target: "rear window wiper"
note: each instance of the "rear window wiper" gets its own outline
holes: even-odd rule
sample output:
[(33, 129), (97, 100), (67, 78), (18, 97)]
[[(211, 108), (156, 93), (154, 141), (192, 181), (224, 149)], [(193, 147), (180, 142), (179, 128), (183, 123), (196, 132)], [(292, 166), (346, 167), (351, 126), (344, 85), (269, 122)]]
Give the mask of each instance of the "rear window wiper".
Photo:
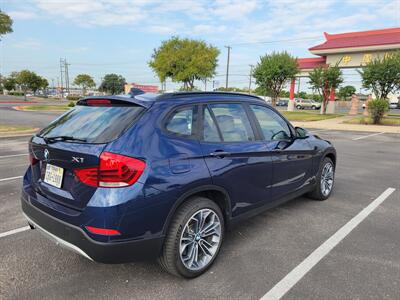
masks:
[(71, 136), (56, 136), (52, 137), (43, 137), (44, 140), (48, 143), (50, 143), (58, 141), (74, 141), (85, 142), (88, 140), (84, 139), (78, 138)]

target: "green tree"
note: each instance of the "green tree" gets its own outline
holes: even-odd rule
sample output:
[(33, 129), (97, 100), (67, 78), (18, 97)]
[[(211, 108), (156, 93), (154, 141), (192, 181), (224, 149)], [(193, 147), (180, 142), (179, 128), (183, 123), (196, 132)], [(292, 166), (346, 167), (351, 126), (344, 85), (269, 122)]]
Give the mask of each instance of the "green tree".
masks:
[(24, 93), (24, 98), (26, 101), (26, 93), (28, 90), (32, 90), (34, 92), (41, 88), (42, 84), (43, 84), (42, 80), (43, 79), (34, 72), (27, 70), (23, 70), (19, 72), (18, 72), (16, 76), (16, 81)]
[(158, 76), (161, 82), (163, 82), (168, 78), (175, 82), (182, 82), (185, 90), (192, 90), (194, 87), (194, 80), (204, 80), (213, 76), (217, 65), (217, 58), (219, 54), (219, 50), (215, 47), (206, 44), (204, 41), (191, 39), (182, 39), (178, 37), (173, 37), (170, 39), (162, 42), (161, 46), (157, 49), (155, 49), (148, 64)]
[(277, 99), (283, 88), (288, 82), (291, 78), (292, 80), (298, 72), (298, 68), (296, 58), (293, 57), (285, 51), (286, 52), (274, 52), (261, 57), (255, 68), (253, 72), (253, 76), (256, 80), (256, 84), (263, 87), (264, 91), (269, 91), (271, 98), (273, 106), (276, 106)]
[(300, 92), (295, 94), (295, 95), (297, 98), (308, 99), (309, 97), (307, 93), (303, 91)]
[(44, 78), (35, 74), (35, 75), (32, 79), (32, 81), (29, 87), (35, 94), (38, 90), (44, 90), (48, 87), (49, 83), (48, 83), (47, 79)]
[(365, 65), (359, 72), (362, 78), (362, 83), (364, 88), (371, 89), (377, 99), (387, 99), (388, 95), (392, 92), (394, 92), (400, 89), (400, 52), (396, 52), (391, 55), (387, 55), (383, 57), (378, 57), (374, 59), (370, 62)]
[(318, 92), (319, 95), (322, 99), (323, 104), (321, 109), (322, 114), (326, 114), (326, 108), (329, 100), (330, 94), (331, 89), (337, 89), (343, 81), (342, 72), (336, 64), (335, 66), (331, 66), (326, 68), (320, 67), (315, 68), (314, 70), (309, 73), (309, 83), (314, 91)]
[(121, 93), (124, 91), (124, 86), (126, 83), (126, 81), (124, 77), (120, 75), (115, 74), (111, 73), (113, 74), (106, 74), (104, 77), (99, 89), (101, 91), (109, 93), (113, 95)]
[(87, 94), (86, 93), (86, 89), (88, 88), (92, 88), (96, 86), (95, 82), (91, 76), (87, 74), (80, 74), (76, 76), (74, 80), (74, 84), (79, 86), (81, 87), (83, 91), (83, 95)]
[(348, 85), (340, 88), (338, 93), (338, 97), (343, 100), (348, 100), (346, 99), (352, 96), (352, 95), (356, 93), (356, 88), (354, 86)]
[(11, 91), (16, 89), (17, 82), (15, 74), (11, 74), (10, 76), (6, 77), (3, 78), (2, 82), (3, 86), (6, 90)]
[(0, 10), (0, 37), (5, 34), (13, 32), (12, 26), (13, 22), (11, 18), (5, 13)]

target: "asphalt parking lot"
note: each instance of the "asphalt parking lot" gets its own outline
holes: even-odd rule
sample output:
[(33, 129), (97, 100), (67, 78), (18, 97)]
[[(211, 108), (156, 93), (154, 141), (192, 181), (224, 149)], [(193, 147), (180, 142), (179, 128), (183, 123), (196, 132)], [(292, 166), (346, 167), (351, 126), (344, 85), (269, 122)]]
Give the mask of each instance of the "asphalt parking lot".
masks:
[[(337, 148), (338, 158), (335, 189), (331, 198), (323, 202), (314, 201), (301, 197), (246, 221), (231, 230), (227, 235), (219, 257), (212, 268), (201, 277), (191, 280), (176, 278), (161, 271), (155, 262), (142, 262), (118, 265), (108, 265), (92, 262), (58, 246), (44, 237), (36, 230), (25, 230), (27, 224), (22, 215), (19, 202), (21, 178), (28, 164), (27, 149), (28, 137), (0, 138), (0, 299), (56, 299), (60, 298), (77, 299), (105, 298), (136, 299), (189, 299), (210, 298), (233, 299), (260, 299), (274, 288), (279, 289), (286, 284), (287, 292), (282, 299), (400, 299), (400, 144), (400, 135), (320, 130), (313, 130), (316, 134), (331, 140)], [(323, 255), (305, 274), (303, 261), (371, 203), (389, 188), (396, 188), (378, 206), (338, 242), (337, 246)], [(301, 273), (295, 282), (278, 284), (282, 279)]]

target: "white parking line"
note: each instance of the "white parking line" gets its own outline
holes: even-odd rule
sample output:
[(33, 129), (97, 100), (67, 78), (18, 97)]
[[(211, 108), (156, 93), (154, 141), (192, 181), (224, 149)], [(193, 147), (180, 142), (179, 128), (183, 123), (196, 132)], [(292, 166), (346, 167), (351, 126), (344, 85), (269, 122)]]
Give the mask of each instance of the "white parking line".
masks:
[(22, 156), (27, 156), (28, 154), (29, 153), (25, 153), (23, 154), (18, 154), (10, 155), (0, 156), (0, 160), (2, 158), (8, 158)]
[(321, 245), (316, 249), (306, 258), (290, 272), (269, 291), (260, 300), (265, 300), (280, 299), (298, 282), (322, 259), (335, 247), (355, 228), (366, 218), (396, 190), (393, 188), (388, 188), (383, 193), (360, 212)]
[(13, 180), (22, 178), (24, 176), (16, 176), (14, 177), (4, 178), (0, 179), (0, 182)]
[(6, 232), (0, 233), (0, 238), (15, 234), (21, 232), (25, 231), (30, 229), (30, 226), (25, 226), (23, 227), (11, 230)]
[(354, 140), (359, 140), (367, 138), (378, 135), (384, 134), (386, 132), (382, 132), (378, 133), (370, 134), (368, 135), (355, 138), (351, 139)]

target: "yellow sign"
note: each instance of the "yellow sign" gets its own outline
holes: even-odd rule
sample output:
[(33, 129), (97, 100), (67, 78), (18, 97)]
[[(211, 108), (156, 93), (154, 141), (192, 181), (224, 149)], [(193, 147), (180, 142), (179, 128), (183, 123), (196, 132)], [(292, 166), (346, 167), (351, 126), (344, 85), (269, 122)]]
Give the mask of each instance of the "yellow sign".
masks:
[(384, 59), (388, 59), (392, 57), (393, 57), (394, 53), (392, 52), (385, 52), (384, 57)]
[(371, 62), (372, 60), (372, 54), (364, 54), (362, 59), (362, 63), (366, 64)]
[(342, 61), (344, 65), (347, 65), (351, 60), (351, 56), (347, 55), (346, 55), (342, 57)]

